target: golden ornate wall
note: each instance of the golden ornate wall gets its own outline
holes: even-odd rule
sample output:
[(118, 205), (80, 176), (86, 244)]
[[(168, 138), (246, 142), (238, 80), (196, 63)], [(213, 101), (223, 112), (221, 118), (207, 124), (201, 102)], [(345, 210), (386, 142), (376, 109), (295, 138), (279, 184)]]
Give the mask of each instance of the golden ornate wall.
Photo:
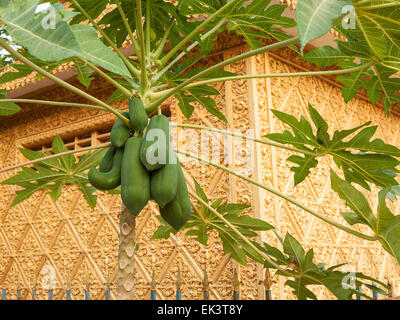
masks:
[[(75, 187), (66, 187), (60, 200), (55, 202), (43, 192), (38, 192), (30, 199), (15, 207), (10, 207), (16, 188), (0, 185), (2, 200), (0, 207), (0, 287), (7, 288), (9, 297), (15, 298), (17, 286), (24, 288), (23, 297), (29, 299), (33, 281), (37, 281), (38, 298), (46, 299), (47, 291), (41, 288), (42, 270), (47, 264), (54, 268), (57, 281), (54, 299), (65, 299), (65, 283), (70, 279), (73, 299), (82, 299), (86, 280), (90, 282), (91, 299), (105, 299), (104, 283), (110, 278), (113, 298), (115, 294), (120, 201), (118, 196), (99, 193), (97, 210), (91, 211)], [(379, 125), (378, 135), (385, 141), (400, 146), (398, 131), (399, 120), (396, 116), (386, 117), (382, 109), (371, 106), (362, 96), (346, 105), (342, 99), (339, 86), (326, 78), (296, 78), (238, 81), (215, 85), (222, 95), (217, 97), (218, 106), (227, 116), (230, 129), (246, 130), (252, 127), (258, 136), (283, 130), (282, 124), (272, 117), (271, 108), (310, 118), (306, 112), (308, 102), (312, 103), (328, 121), (332, 129), (348, 128), (370, 120)], [(137, 238), (139, 246), (136, 257), (136, 299), (149, 299), (149, 285), (153, 269), (158, 282), (157, 291), (159, 299), (174, 299), (176, 275), (179, 268), (182, 272), (183, 286), (183, 299), (200, 299), (202, 295), (202, 279), (206, 268), (211, 282), (210, 299), (231, 299), (233, 271), (238, 267), (241, 280), (241, 294), (243, 299), (264, 299), (262, 283), (264, 276), (262, 268), (251, 262), (245, 267), (238, 265), (222, 253), (222, 246), (216, 234), (212, 234), (207, 249), (182, 233), (167, 240), (149, 240), (158, 225), (155, 206), (150, 204), (137, 220)], [(356, 270), (383, 280), (391, 279), (396, 295), (400, 287), (399, 270), (393, 261), (378, 244), (371, 244), (330, 227), (299, 209), (257, 188), (224, 173), (218, 169), (181, 158), (191, 188), (191, 177), (195, 177), (213, 200), (222, 196), (233, 202), (248, 203), (253, 206), (247, 213), (273, 223), (280, 235), (290, 232), (308, 248), (313, 247), (318, 260), (329, 266), (347, 261)], [(100, 111), (61, 109), (24, 105), (24, 113), (0, 123), (0, 168), (24, 161), (16, 149), (21, 146), (30, 147), (48, 143), (59, 133), (65, 139), (75, 138), (75, 147), (79, 147), (79, 136), (90, 134), (90, 145), (101, 143), (99, 130), (109, 127), (115, 119)], [(340, 213), (344, 203), (330, 190), (328, 167), (335, 165), (328, 159), (324, 159), (305, 182), (294, 188), (292, 172), (286, 162), (287, 152), (263, 145), (254, 145), (240, 151), (254, 154), (253, 177), (284, 192), (333, 219), (343, 222)], [(296, 60), (289, 51), (282, 50), (275, 54), (264, 54), (230, 66), (227, 70), (242, 74), (298, 71), (310, 67)], [(225, 129), (225, 124), (198, 108), (190, 122)], [(39, 95), (41, 99), (68, 101), (82, 101), (63, 88)], [(100, 79), (96, 79), (88, 91), (104, 101), (114, 91)], [(280, 277), (274, 277), (273, 299), (289, 299), (294, 298)], [(225, 59), (246, 50), (246, 46), (240, 46), (215, 53), (208, 61)], [(172, 121), (186, 123), (175, 102), (170, 100)], [(186, 130), (179, 129), (177, 143), (184, 150), (190, 140)], [(279, 245), (271, 233), (260, 234), (261, 239)], [(318, 298), (332, 298), (326, 291), (316, 288)], [(126, 109), (126, 102), (113, 105)], [(1, 176), (2, 180), (10, 176), (10, 172)], [(392, 208), (398, 213), (398, 202)], [(371, 204), (375, 205), (375, 198), (370, 198)]]

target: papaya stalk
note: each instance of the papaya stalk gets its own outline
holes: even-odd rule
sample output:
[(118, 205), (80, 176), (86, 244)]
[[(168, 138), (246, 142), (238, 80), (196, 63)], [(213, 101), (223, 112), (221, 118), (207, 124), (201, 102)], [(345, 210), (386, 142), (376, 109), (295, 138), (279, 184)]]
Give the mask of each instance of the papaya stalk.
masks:
[(123, 203), (122, 205), (120, 219), (120, 232), (119, 243), (118, 266), (117, 282), (116, 286), (117, 296), (117, 300), (134, 300), (135, 268), (134, 264), (135, 260), (136, 238), (135, 225), (136, 227), (136, 218)]

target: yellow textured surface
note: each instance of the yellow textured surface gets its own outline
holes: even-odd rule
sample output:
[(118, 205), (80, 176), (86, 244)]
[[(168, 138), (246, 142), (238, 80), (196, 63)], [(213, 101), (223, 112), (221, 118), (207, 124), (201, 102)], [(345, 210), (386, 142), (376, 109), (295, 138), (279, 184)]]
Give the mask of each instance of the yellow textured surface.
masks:
[[(72, 299), (82, 299), (87, 275), (90, 285), (92, 299), (105, 299), (105, 281), (110, 277), (113, 298), (115, 293), (120, 202), (118, 196), (99, 193), (98, 207), (92, 212), (74, 186), (66, 187), (61, 198), (56, 203), (42, 191), (18, 206), (9, 208), (16, 191), (13, 187), (0, 186), (2, 201), (0, 207), (0, 287), (7, 288), (9, 298), (15, 298), (18, 282), (23, 289), (23, 297), (29, 299), (32, 282), (37, 282), (38, 297), (45, 299), (48, 291), (41, 289), (42, 269), (48, 264), (55, 268), (57, 281), (54, 298), (65, 299), (65, 282), (71, 277)], [(297, 78), (227, 82), (215, 86), (222, 93), (217, 99), (219, 109), (227, 113), (230, 127), (241, 130), (255, 127), (257, 136), (280, 131), (284, 128), (270, 113), (272, 108), (308, 118), (307, 103), (311, 102), (328, 121), (332, 130), (349, 128), (370, 120), (379, 125), (378, 134), (384, 141), (400, 146), (398, 131), (399, 120), (396, 116), (386, 117), (383, 110), (374, 107), (362, 99), (355, 99), (346, 105), (337, 86), (326, 80), (317, 78)], [(206, 165), (192, 162), (184, 165), (187, 176), (196, 178), (212, 198), (225, 197), (231, 201), (253, 204), (247, 213), (262, 218), (275, 225), (280, 236), (289, 231), (308, 248), (314, 247), (316, 260), (329, 266), (348, 261), (351, 267), (384, 281), (388, 278), (393, 282), (395, 295), (399, 290), (399, 270), (378, 243), (369, 243), (332, 228), (302, 211), (265, 192)], [(139, 247), (136, 260), (136, 299), (148, 299), (150, 295), (149, 285), (153, 268), (158, 282), (157, 291), (159, 299), (174, 299), (176, 275), (179, 267), (182, 273), (182, 287), (183, 299), (201, 299), (203, 272), (206, 267), (211, 282), (210, 293), (212, 299), (231, 299), (233, 274), (236, 264), (223, 254), (222, 246), (216, 234), (212, 234), (207, 249), (182, 233), (167, 240), (149, 240), (158, 225), (155, 206), (149, 205), (137, 220), (137, 238)], [(23, 162), (16, 148), (28, 144), (47, 144), (56, 134), (71, 137), (111, 125), (114, 118), (100, 111), (31, 106), (23, 106), (24, 113), (0, 123), (0, 168)], [(286, 159), (289, 153), (267, 146), (256, 146), (255, 176), (264, 183), (273, 186), (331, 218), (344, 223), (339, 213), (345, 206), (331, 190), (328, 177), (328, 166), (333, 165), (329, 159), (324, 159), (305, 182), (293, 189), (293, 177)], [(290, 51), (280, 51), (278, 56), (264, 54), (233, 65), (227, 70), (242, 74), (253, 72), (261, 73), (297, 71), (300, 66), (282, 61), (290, 55)], [(243, 299), (264, 299), (262, 287), (263, 270), (251, 261), (247, 267), (240, 267), (241, 295)], [(225, 124), (198, 108), (190, 122), (224, 129)], [(41, 95), (41, 99), (81, 102), (81, 99), (63, 89), (56, 89)], [(88, 91), (105, 102), (114, 90), (97, 78)], [(293, 299), (290, 289), (283, 287), (284, 279), (273, 276), (273, 299)], [(210, 58), (211, 63), (248, 50), (243, 45)], [(176, 103), (171, 101), (172, 120), (187, 123), (178, 110)], [(261, 234), (262, 239), (276, 246), (277, 242), (271, 233)], [(332, 298), (326, 291), (315, 288), (318, 298)], [(181, 148), (185, 148), (185, 139), (180, 132), (178, 142)], [(92, 144), (97, 144), (96, 133), (92, 133)], [(113, 106), (126, 109), (125, 102)], [(12, 172), (1, 175), (2, 180), (10, 176)], [(398, 202), (392, 208), (398, 214)], [(371, 204), (375, 205), (375, 197), (371, 197)]]

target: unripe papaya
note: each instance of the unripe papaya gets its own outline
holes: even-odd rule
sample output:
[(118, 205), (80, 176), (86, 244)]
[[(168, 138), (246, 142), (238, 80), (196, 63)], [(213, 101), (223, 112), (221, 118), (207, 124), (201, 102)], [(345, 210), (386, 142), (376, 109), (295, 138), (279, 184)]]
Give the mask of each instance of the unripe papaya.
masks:
[(168, 164), (158, 170), (152, 172), (151, 177), (151, 195), (152, 199), (156, 201), (160, 207), (163, 207), (169, 203), (173, 200), (177, 192), (178, 182), (178, 165), (179, 167), (178, 159), (175, 153), (171, 149), (171, 158)]
[(113, 165), (110, 171), (106, 172), (101, 172), (94, 167), (91, 168), (88, 175), (89, 181), (93, 186), (99, 190), (111, 190), (117, 188), (121, 183), (121, 168), (123, 155), (124, 153), (123, 149), (118, 149), (115, 153), (113, 157)]
[(168, 118), (163, 115), (155, 115), (151, 120), (146, 131), (145, 136), (142, 143), (140, 153), (140, 159), (142, 163), (147, 169), (149, 171), (154, 171), (159, 169), (163, 167), (168, 161), (169, 152), (170, 146), (170, 136), (169, 123)]
[(118, 148), (113, 147), (110, 147), (107, 151), (102, 160), (100, 164), (99, 171), (102, 172), (107, 172), (111, 170), (113, 165), (113, 161), (114, 155), (117, 149)]
[(138, 137), (131, 137), (126, 141), (124, 154), (122, 162), (121, 177), (121, 197), (125, 205), (134, 216), (138, 215), (150, 199), (150, 174), (142, 164), (139, 156), (142, 139)]
[[(111, 142), (114, 147), (123, 147), (125, 144), (130, 135), (130, 131), (131, 131), (119, 117), (114, 124), (112, 130), (111, 129), (110, 140)], [(129, 119), (129, 113), (127, 112), (123, 112), (122, 115), (123, 115)]]
[(177, 163), (178, 173), (178, 179), (177, 192), (173, 200), (164, 207), (160, 207), (160, 213), (162, 218), (172, 227), (176, 230), (179, 230), (189, 219), (191, 215), (191, 202), (189, 197), (188, 190), (186, 182), (181, 166)]
[(137, 97), (132, 97), (129, 101), (129, 110), (130, 120), (132, 127), (133, 130), (138, 131), (143, 131), (146, 127), (148, 123), (148, 117), (144, 107), (144, 105), (141, 99)]

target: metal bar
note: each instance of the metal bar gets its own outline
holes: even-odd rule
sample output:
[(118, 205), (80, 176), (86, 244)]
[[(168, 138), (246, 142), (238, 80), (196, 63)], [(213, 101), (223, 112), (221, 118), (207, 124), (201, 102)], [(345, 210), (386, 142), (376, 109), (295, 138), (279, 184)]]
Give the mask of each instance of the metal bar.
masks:
[(32, 294), (31, 292), (32, 296), (32, 300), (37, 300), (37, 296), (36, 289), (32, 289)]
[[(358, 294), (356, 296), (356, 300), (362, 300), (362, 296)], [(357, 291), (362, 292), (361, 287), (357, 287)]]
[(271, 276), (270, 272), (268, 268), (266, 268), (265, 271), (264, 281), (263, 282), (265, 290), (265, 300), (272, 300), (272, 293), (271, 289), (272, 283)]
[(110, 289), (106, 289), (106, 300), (111, 300), (111, 290)]
[(48, 295), (48, 300), (53, 300), (53, 289), (50, 289)]
[(180, 267), (178, 267), (178, 270), (176, 284), (176, 300), (182, 300), (182, 293), (181, 291), (182, 281)]
[[(378, 292), (374, 291), (372, 291), (373, 297), (374, 300), (378, 300), (379, 296)], [(376, 284), (372, 285), (376, 288), (378, 288), (378, 286)]]
[(71, 300), (71, 290), (69, 289), (66, 290), (67, 300)]
[(203, 300), (209, 300), (210, 298), (210, 282), (208, 276), (208, 274), (206, 268), (204, 270), (203, 287)]
[(19, 288), (17, 288), (17, 300), (21, 300), (22, 298), (22, 290)]
[(106, 295), (105, 299), (107, 300), (111, 300), (111, 291), (110, 287), (111, 285), (111, 281), (110, 274), (107, 274), (105, 283), (104, 283), (106, 287)]
[(233, 287), (233, 300), (240, 300), (240, 281), (238, 273), (237, 268), (234, 269), (233, 278), (233, 283), (232, 281)]
[(3, 288), (2, 291), (2, 300), (7, 300), (7, 289)]
[(86, 300), (90, 300), (90, 284), (89, 277), (88, 273), (86, 273), (85, 280), (85, 284), (86, 288), (85, 291), (85, 295), (84, 299)]
[(151, 289), (150, 294), (150, 299), (153, 300), (157, 300), (156, 291), (157, 284), (156, 277), (154, 269), (152, 271), (152, 275), (151, 282), (149, 284)]

